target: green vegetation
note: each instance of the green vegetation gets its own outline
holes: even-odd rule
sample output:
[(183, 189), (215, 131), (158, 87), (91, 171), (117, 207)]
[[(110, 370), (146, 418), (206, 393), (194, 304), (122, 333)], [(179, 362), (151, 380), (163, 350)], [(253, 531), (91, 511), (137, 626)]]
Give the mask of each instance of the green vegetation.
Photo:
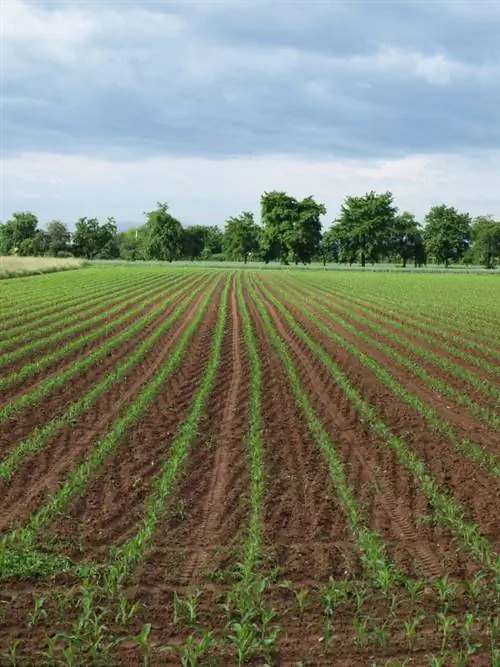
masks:
[[(500, 285), (494, 276), (429, 275), (180, 268), (173, 266), (112, 266), (5, 281), (0, 340), (0, 492), (3, 498), (0, 516), (0, 664), (56, 666), (130, 664), (233, 665), (330, 664), (500, 665), (500, 553), (496, 531), (500, 485), (499, 433)], [(269, 243), (286, 263), (307, 256), (302, 225), (321, 211), (310, 198), (300, 201), (269, 192)], [(247, 211), (229, 224), (232, 237), (212, 235), (213, 243), (249, 262), (263, 234)], [(346, 204), (343, 235), (369, 204), (386, 217), (396, 213), (388, 194), (384, 200), (355, 200)], [(147, 220), (145, 240), (160, 226), (174, 228), (165, 238), (179, 239), (179, 225), (164, 206)], [(383, 237), (371, 245), (361, 233), (351, 250), (368, 260), (384, 249)], [(420, 233), (409, 213), (400, 215), (395, 228)], [(399, 236), (399, 258), (410, 260), (416, 246)], [(200, 249), (205, 232), (199, 228), (183, 248)], [(273, 209), (277, 201), (282, 212), (295, 210), (289, 225)]]
[(145, 213), (147, 223), (119, 232), (115, 219), (111, 217), (101, 224), (97, 218), (82, 217), (75, 223), (73, 232), (61, 221), (52, 221), (43, 229), (39, 229), (36, 215), (30, 211), (14, 213), (11, 219), (0, 225), (0, 254), (22, 256), (82, 257), (88, 260), (163, 261), (188, 260), (237, 261), (278, 262), (284, 265), (307, 265), (312, 262), (335, 263), (344, 266), (381, 264), (406, 267), (410, 261), (418, 268), (431, 264), (464, 266), (479, 265), (492, 270), (500, 259), (500, 222), (484, 215), (474, 218), (450, 205), (440, 204), (431, 208), (420, 223), (410, 211), (399, 211), (391, 192), (379, 193), (372, 191), (360, 196), (346, 196), (336, 219), (329, 215), (325, 206), (310, 196), (299, 200), (284, 191), (263, 192), (260, 201), (260, 224), (256, 223), (253, 211), (244, 211), (225, 220), (224, 229), (199, 225), (185, 227), (171, 212), (168, 203), (158, 201), (155, 209)]

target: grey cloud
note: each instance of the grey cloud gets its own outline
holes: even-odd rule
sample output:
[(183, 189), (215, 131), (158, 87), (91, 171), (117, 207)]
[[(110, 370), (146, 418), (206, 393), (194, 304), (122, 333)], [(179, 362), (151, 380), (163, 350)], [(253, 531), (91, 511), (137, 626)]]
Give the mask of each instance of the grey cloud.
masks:
[[(474, 147), (500, 147), (498, 116), (500, 89), (494, 72), (499, 59), (494, 37), (500, 27), (500, 16), (452, 11), (443, 3), (274, 3), (206, 4), (200, 3), (43, 3), (36, 5), (37, 12), (81, 12), (94, 24), (71, 52), (66, 41), (61, 48), (41, 49), (37, 38), (9, 42), (5, 90), (4, 149), (10, 156), (28, 150), (86, 154), (128, 159), (151, 155), (224, 157), (284, 154), (355, 157), (401, 156), (413, 152), (459, 151)], [(415, 54), (440, 55), (453, 61), (451, 66), (430, 61), (415, 64)], [(492, 76), (475, 76), (474, 66), (490, 66)], [(390, 62), (378, 57), (385, 47), (393, 49)], [(445, 69), (432, 73), (434, 65)]]

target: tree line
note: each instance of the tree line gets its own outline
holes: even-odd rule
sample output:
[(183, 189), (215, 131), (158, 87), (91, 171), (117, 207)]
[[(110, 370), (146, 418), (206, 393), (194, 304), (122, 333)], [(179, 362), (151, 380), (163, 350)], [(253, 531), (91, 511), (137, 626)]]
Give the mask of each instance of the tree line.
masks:
[(145, 213), (146, 223), (120, 233), (112, 216), (102, 223), (96, 218), (79, 218), (72, 233), (62, 221), (54, 220), (41, 230), (35, 213), (15, 212), (10, 220), (0, 225), (0, 253), (27, 256), (49, 255), (61, 257), (74, 256), (90, 259), (159, 260), (171, 262), (178, 259), (201, 260), (279, 262), (283, 264), (307, 264), (314, 261), (359, 264), (386, 262), (422, 266), (430, 262), (448, 266), (453, 263), (479, 264), (492, 269), (500, 258), (500, 222), (487, 215), (474, 218), (452, 206), (442, 204), (431, 207), (421, 224), (411, 212), (397, 210), (392, 192), (377, 193), (372, 191), (361, 196), (349, 196), (344, 199), (339, 216), (324, 230), (320, 219), (327, 214), (326, 207), (311, 196), (299, 200), (280, 190), (263, 193), (260, 200), (261, 224), (256, 223), (253, 212), (247, 211), (226, 220), (224, 227), (196, 225), (186, 227), (173, 216), (167, 203), (158, 202), (155, 210)]

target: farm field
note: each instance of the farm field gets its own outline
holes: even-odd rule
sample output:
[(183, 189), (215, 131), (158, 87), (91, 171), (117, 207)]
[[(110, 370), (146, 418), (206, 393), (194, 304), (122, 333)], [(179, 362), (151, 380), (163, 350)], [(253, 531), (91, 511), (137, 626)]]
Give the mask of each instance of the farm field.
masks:
[(0, 281), (0, 664), (25, 665), (500, 665), (500, 280), (497, 276), (419, 275), (311, 271), (274, 271), (118, 266)]

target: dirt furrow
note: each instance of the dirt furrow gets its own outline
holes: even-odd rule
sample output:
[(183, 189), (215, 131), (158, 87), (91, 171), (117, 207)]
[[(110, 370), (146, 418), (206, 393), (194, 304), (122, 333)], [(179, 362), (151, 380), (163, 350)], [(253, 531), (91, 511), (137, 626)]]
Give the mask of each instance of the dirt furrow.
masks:
[[(0, 526), (4, 526), (13, 521), (17, 522), (25, 520), (29, 514), (41, 506), (48, 495), (54, 492), (63, 476), (86, 456), (95, 441), (102, 437), (126, 405), (131, 403), (136, 395), (144, 388), (157, 370), (167, 359), (203, 299), (206, 292), (202, 292), (190, 305), (187, 310), (169, 329), (166, 333), (130, 373), (103, 395), (100, 400), (78, 419), (76, 423), (61, 430), (58, 435), (48, 442), (44, 448), (29, 459), (13, 476), (10, 482), (0, 481), (2, 504), (0, 511)], [(186, 391), (186, 401), (190, 391)]]
[[(35, 372), (20, 382), (16, 381), (7, 387), (0, 389), (0, 406), (22, 394), (22, 389), (28, 384), (32, 386), (39, 381), (64, 370), (77, 359), (84, 357), (100, 346), (117, 332), (136, 321), (160, 303), (164, 299), (169, 287), (163, 286), (144, 294), (144, 298), (149, 299), (156, 295), (154, 302), (145, 306), (138, 312), (114, 329), (110, 327), (103, 333), (75, 349), (70, 351), (62, 357), (53, 361), (47, 366), (39, 371)], [(125, 303), (119, 311), (97, 323), (41, 350), (25, 357), (1, 369), (1, 375), (6, 376), (11, 373), (20, 371), (25, 365), (41, 359), (47, 355), (55, 352), (63, 346), (80, 338), (105, 325), (110, 325), (118, 318), (126, 314), (130, 307), (130, 303)], [(132, 307), (140, 305), (139, 300)], [(106, 310), (113, 306), (109, 305)]]
[[(401, 568), (429, 576), (438, 576), (448, 567), (459, 573), (461, 566), (453, 557), (450, 537), (436, 533), (433, 527), (419, 524), (419, 518), (427, 512), (427, 502), (411, 478), (399, 464), (393, 452), (372, 435), (367, 425), (360, 422), (354, 409), (339, 386), (334, 381), (326, 368), (287, 326), (285, 322), (272, 303), (263, 295), (263, 299), (278, 331), (287, 344), (302, 377), (304, 386), (313, 400), (318, 415), (338, 450), (346, 468), (349, 482), (365, 512), (365, 518), (368, 525), (380, 533), (394, 559)], [(337, 346), (334, 360), (348, 366), (352, 359)], [(453, 562), (445, 563), (449, 555)], [(322, 340), (319, 333), (315, 340)]]
[[(45, 424), (65, 411), (69, 405), (93, 387), (105, 375), (113, 370), (122, 362), (165, 321), (180, 304), (185, 296), (185, 292), (178, 296), (156, 319), (145, 326), (138, 334), (111, 350), (102, 358), (83, 372), (74, 377), (64, 385), (33, 405), (16, 414), (2, 424), (0, 434), (0, 454), (3, 455), (17, 443), (28, 437), (33, 430)], [(116, 328), (113, 332), (114, 337), (125, 329), (131, 326), (161, 304), (164, 298), (163, 294), (132, 319)], [(81, 355), (81, 351), (76, 351), (72, 356), (66, 358), (65, 368), (69, 368)], [(25, 387), (25, 392), (37, 385), (33, 383)], [(24, 392), (15, 395), (11, 400), (19, 399)], [(43, 379), (53, 377), (56, 373), (49, 373)], [(199, 279), (190, 287), (194, 288), (200, 283)], [(92, 351), (97, 347), (93, 346)]]
[(306, 583), (313, 577), (318, 581), (327, 581), (330, 576), (343, 576), (352, 550), (352, 538), (343, 512), (340, 506), (323, 458), (297, 406), (283, 366), (274, 349), (257, 310), (247, 292), (246, 299), (249, 306), (263, 367), (263, 411), (264, 427), (263, 434), (267, 472), (267, 486), (263, 519), (265, 548), (270, 560), (282, 567), (282, 577), (298, 583)]
[[(50, 535), (69, 545), (67, 553), (76, 559), (99, 559), (107, 553), (111, 544), (119, 545), (133, 534), (144, 512), (144, 503), (151, 490), (151, 480), (160, 473), (169, 454), (170, 443), (174, 440), (179, 427), (187, 413), (193, 394), (202, 378), (210, 356), (212, 338), (220, 302), (222, 287), (220, 283), (197, 330), (190, 342), (180, 366), (165, 383), (149, 408), (127, 433), (115, 455), (107, 463), (69, 510), (63, 520), (51, 528)], [(191, 319), (197, 306), (196, 302), (189, 310), (186, 320)], [(168, 351), (172, 350), (176, 340), (169, 344)], [(163, 362), (168, 358), (168, 352), (163, 358)]]
[(154, 546), (147, 560), (138, 570), (136, 580), (143, 594), (154, 603), (166, 585), (176, 590), (209, 579), (216, 579), (221, 567), (228, 563), (240, 535), (247, 528), (248, 496), (248, 473), (245, 455), (245, 441), (248, 428), (249, 375), (250, 369), (236, 297), (236, 287), (233, 282), (220, 367), (207, 407), (203, 423), (192, 446), (190, 459), (186, 472), (170, 504), (169, 511), (157, 533)]
[[(368, 403), (373, 406), (395, 435), (403, 438), (409, 447), (423, 459), (441, 487), (464, 505), (467, 520), (476, 522), (484, 535), (491, 540), (495, 549), (500, 548), (500, 528), (497, 508), (500, 501), (500, 482), (484, 473), (472, 462), (455, 451), (450, 443), (435, 432), (421, 416), (400, 400), (360, 362), (324, 335), (310, 320), (299, 307), (289, 306), (296, 321), (327, 351)], [(435, 534), (429, 540), (430, 544), (449, 553), (449, 542), (444, 535)], [(394, 492), (397, 497), (404, 498), (413, 482), (401, 468), (401, 480), (408, 480)], [(288, 332), (298, 348), (303, 350), (310, 358), (316, 356), (308, 350), (307, 345)], [(416, 517), (429, 514), (426, 502), (422, 500)], [(378, 443), (378, 449), (382, 451), (384, 457), (395, 458), (388, 448)], [(425, 533), (422, 526), (414, 524), (419, 534)], [(381, 477), (381, 489), (388, 487)], [(310, 363), (317, 366), (322, 364), (314, 359)], [(383, 471), (387, 466), (379, 464), (379, 469)], [(368, 453), (368, 446), (363, 450)]]

